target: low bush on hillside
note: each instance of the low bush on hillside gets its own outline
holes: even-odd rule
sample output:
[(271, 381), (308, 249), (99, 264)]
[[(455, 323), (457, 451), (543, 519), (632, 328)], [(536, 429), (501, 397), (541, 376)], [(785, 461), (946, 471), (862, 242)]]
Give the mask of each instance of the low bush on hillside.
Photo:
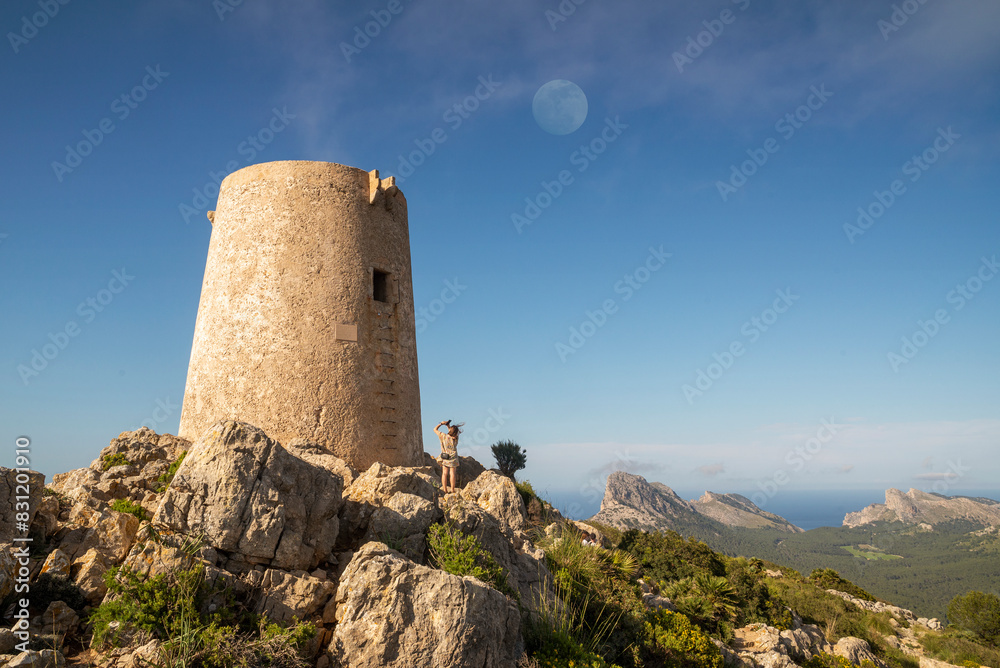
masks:
[(950, 623), (960, 629), (969, 633), (978, 640), (997, 646), (1000, 642), (1000, 597), (993, 594), (976, 591), (972, 591), (962, 595), (957, 596), (948, 604), (948, 619)]
[(975, 665), (992, 667), (1000, 665), (1000, 650), (977, 643), (966, 637), (949, 632), (944, 634), (925, 634), (919, 639), (926, 654), (934, 658), (954, 665), (965, 666)]
[(719, 650), (708, 635), (703, 634), (685, 615), (665, 610), (648, 613), (646, 632), (648, 641), (646, 665), (669, 666), (679, 668), (723, 668), (723, 658)]
[(427, 536), (430, 553), (435, 566), (449, 573), (460, 576), (468, 575), (478, 579), (511, 598), (518, 599), (520, 595), (508, 585), (506, 570), (496, 562), (492, 555), (484, 549), (476, 537), (472, 535), (466, 535), (456, 528), (445, 524), (435, 524), (429, 528)]
[(178, 459), (171, 463), (167, 471), (159, 476), (156, 480), (159, 484), (155, 490), (158, 494), (164, 492), (171, 482), (184, 459), (188, 451), (183, 451), (178, 458)]
[(876, 601), (875, 597), (863, 589), (842, 578), (837, 571), (828, 568), (814, 569), (809, 576), (808, 580), (825, 590), (831, 589), (849, 594), (857, 598), (867, 601)]
[[(252, 666), (268, 666), (274, 668), (303, 668), (309, 665), (299, 653), (316, 632), (314, 625), (295, 623), (286, 628), (269, 622), (266, 618), (248, 613), (223, 584), (206, 582), (204, 565), (145, 578), (125, 567), (111, 568), (104, 577), (109, 592), (105, 601), (88, 617), (93, 629), (93, 646), (98, 649), (126, 645), (135, 645), (151, 638), (161, 641), (160, 658), (166, 665), (178, 667), (229, 668)], [(207, 604), (211, 598), (221, 596), (227, 602), (211, 611)]]
[(128, 499), (116, 499), (110, 506), (112, 510), (132, 515), (136, 517), (141, 521), (149, 519), (147, 511), (139, 504), (135, 503)]
[(130, 465), (132, 464), (123, 453), (118, 453), (111, 455), (101, 455), (101, 463), (102, 471), (106, 471), (112, 467), (124, 465)]

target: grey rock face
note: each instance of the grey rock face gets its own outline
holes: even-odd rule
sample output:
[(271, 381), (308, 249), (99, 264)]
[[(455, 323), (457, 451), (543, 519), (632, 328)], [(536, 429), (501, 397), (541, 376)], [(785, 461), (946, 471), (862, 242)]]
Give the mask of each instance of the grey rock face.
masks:
[(509, 668), (517, 663), (520, 636), (518, 611), (515, 603), (497, 591), (471, 577), (462, 578), (417, 564), (381, 543), (367, 543), (356, 553), (341, 579), (336, 598), (337, 624), (329, 651), (343, 665), (358, 668), (394, 667), (403, 668), (446, 668), (472, 666), (487, 668)]
[(215, 424), (191, 448), (159, 506), (153, 521), (165, 524), (177, 531), (195, 535), (202, 533), (209, 545), (217, 550), (239, 554), (247, 564), (259, 563), (286, 569), (311, 569), (330, 558), (339, 527), (338, 513), (342, 504), (343, 479), (320, 463), (298, 457), (255, 427), (244, 423), (228, 421)]

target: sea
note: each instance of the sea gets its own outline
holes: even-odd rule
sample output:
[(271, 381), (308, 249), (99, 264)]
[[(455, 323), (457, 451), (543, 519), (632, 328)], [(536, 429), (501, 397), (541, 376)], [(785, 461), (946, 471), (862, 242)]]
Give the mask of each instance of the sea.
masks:
[[(869, 505), (885, 502), (885, 489), (873, 490), (815, 490), (807, 491), (781, 490), (762, 504), (764, 510), (783, 517), (793, 524), (807, 530), (822, 527), (841, 527), (846, 513), (859, 511)], [(600, 500), (583, 499), (577, 494), (555, 492), (548, 494), (542, 492), (563, 514), (575, 519), (586, 519), (597, 513), (600, 507)], [(950, 496), (984, 497), (1000, 501), (1000, 490), (972, 490), (950, 489), (945, 493)], [(681, 498), (690, 500), (699, 498), (704, 491), (689, 491), (674, 489)], [(736, 491), (750, 499), (755, 491)]]

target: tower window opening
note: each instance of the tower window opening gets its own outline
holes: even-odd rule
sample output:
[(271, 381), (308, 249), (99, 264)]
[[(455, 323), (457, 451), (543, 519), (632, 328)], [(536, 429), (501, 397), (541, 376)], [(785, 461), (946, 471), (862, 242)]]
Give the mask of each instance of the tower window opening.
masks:
[(372, 276), (372, 291), (373, 299), (380, 302), (389, 302), (389, 274), (374, 268)]

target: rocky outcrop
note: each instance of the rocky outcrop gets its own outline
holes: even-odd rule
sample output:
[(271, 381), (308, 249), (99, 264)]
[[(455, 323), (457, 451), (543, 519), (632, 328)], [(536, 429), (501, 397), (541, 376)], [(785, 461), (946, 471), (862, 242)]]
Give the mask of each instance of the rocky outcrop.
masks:
[(860, 511), (847, 513), (843, 521), (843, 526), (856, 527), (877, 522), (900, 522), (916, 525), (924, 524), (932, 526), (938, 524), (958, 520), (970, 521), (985, 527), (992, 526), (1000, 526), (1000, 502), (980, 497), (944, 496), (912, 489), (905, 493), (899, 490), (891, 488), (885, 491), (885, 504), (873, 504)]
[(782, 630), (762, 624), (753, 624), (735, 630), (730, 650), (743, 666), (763, 668), (791, 668), (802, 664), (820, 653), (832, 653), (832, 648), (826, 640), (821, 630), (815, 625), (802, 624), (797, 621), (793, 629)]
[(833, 654), (847, 659), (852, 665), (859, 666), (864, 666), (870, 664), (882, 668), (888, 668), (887, 664), (884, 662), (873, 653), (868, 642), (862, 639), (851, 637), (844, 637), (839, 639), (834, 647)]
[[(251, 425), (231, 421), (219, 423), (193, 443), (144, 429), (119, 435), (90, 466), (56, 476), (46, 495), (39, 476), (31, 531), (44, 539), (45, 551), (30, 558), (29, 577), (69, 578), (93, 607), (107, 595), (106, 572), (120, 566), (145, 578), (201, 567), (212, 590), (204, 604), (206, 611), (234, 605), (282, 625), (297, 620), (312, 623), (318, 631), (304, 649), (313, 666), (350, 665), (511, 666), (521, 654), (520, 611), (515, 601), (472, 577), (456, 577), (428, 565), (427, 533), (433, 523), (445, 521), (445, 509), (455, 509), (447, 521), (472, 533), (509, 573), (508, 584), (530, 604), (551, 581), (542, 552), (532, 545), (524, 503), (511, 480), (470, 461), (464, 472), (479, 472), (456, 494), (442, 495), (432, 466), (398, 467), (376, 464), (361, 474), (313, 443), (297, 439), (284, 446)], [(55, 601), (46, 608), (31, 609), (33, 633), (58, 647), (63, 637), (74, 636), (74, 646), (82, 641), (84, 604)], [(128, 645), (69, 661), (108, 668), (130, 668), (159, 660), (160, 643), (153, 641), (139, 647)], [(0, 665), (65, 665), (59, 652), (14, 654), (14, 636), (0, 628)], [(20, 567), (7, 549), (0, 551), (0, 594), (8, 594)], [(170, 481), (167, 474), (184, 451), (186, 455)], [(387, 539), (402, 551), (394, 551), (381, 542)], [(9, 503), (14, 490), (0, 500)]]
[[(418, 497), (435, 504), (439, 496), (434, 479), (427, 471), (416, 469), (396, 468), (380, 463), (375, 463), (355, 480), (344, 493), (343, 508), (340, 517), (340, 536), (336, 544), (337, 550), (345, 550), (360, 544), (368, 531), (370, 522), (377, 509), (385, 507), (396, 494), (404, 494)], [(380, 540), (385, 540), (389, 537), (376, 537)], [(380, 521), (389, 519), (383, 516)]]
[(901, 621), (905, 620), (909, 623), (916, 623), (918, 619), (916, 615), (909, 610), (880, 601), (870, 601), (861, 599), (844, 592), (832, 589), (826, 589), (827, 593), (840, 597), (860, 608), (869, 611), (877, 613), (884, 612), (888, 612)]
[(34, 471), (25, 471), (0, 467), (0, 543), (9, 542), (16, 536), (26, 536), (41, 502), (44, 485), (44, 475)]
[(659, 483), (649, 483), (643, 477), (618, 471), (611, 473), (607, 480), (605, 492), (599, 513), (592, 518), (593, 521), (621, 528), (640, 528), (654, 530), (671, 528), (677, 524), (678, 520), (689, 519), (700, 516), (693, 506), (679, 497), (668, 487)]
[(759, 528), (775, 528), (783, 531), (798, 532), (803, 531), (778, 515), (761, 510), (748, 499), (737, 494), (716, 494), (708, 491), (700, 499), (689, 502), (681, 498), (670, 488), (658, 482), (650, 483), (640, 476), (618, 471), (610, 474), (607, 480), (605, 493), (599, 513), (593, 517), (592, 521), (624, 529), (634, 528), (653, 531), (670, 530), (686, 533), (709, 530), (715, 533), (728, 526)]
[(460, 577), (417, 564), (381, 543), (368, 543), (357, 552), (347, 567), (336, 595), (336, 627), (330, 652), (337, 661), (353, 668), (397, 667), (402, 668), (439, 668), (445, 666), (480, 666), (484, 668), (508, 668), (516, 663), (521, 650), (519, 614), (516, 603), (472, 577)]
[(804, 530), (775, 514), (762, 510), (745, 497), (738, 494), (720, 494), (707, 491), (698, 499), (690, 502), (692, 507), (698, 512), (728, 526), (752, 528), (768, 528), (795, 533), (800, 533)]
[(229, 421), (215, 424), (191, 447), (158, 508), (154, 520), (181, 533), (203, 536), (209, 545), (226, 556), (225, 567), (236, 572), (251, 570), (256, 563), (287, 569), (312, 569), (329, 557), (337, 537), (344, 481), (337, 471), (346, 465), (332, 456), (322, 459), (315, 455), (305, 458), (285, 448), (252, 425)]

